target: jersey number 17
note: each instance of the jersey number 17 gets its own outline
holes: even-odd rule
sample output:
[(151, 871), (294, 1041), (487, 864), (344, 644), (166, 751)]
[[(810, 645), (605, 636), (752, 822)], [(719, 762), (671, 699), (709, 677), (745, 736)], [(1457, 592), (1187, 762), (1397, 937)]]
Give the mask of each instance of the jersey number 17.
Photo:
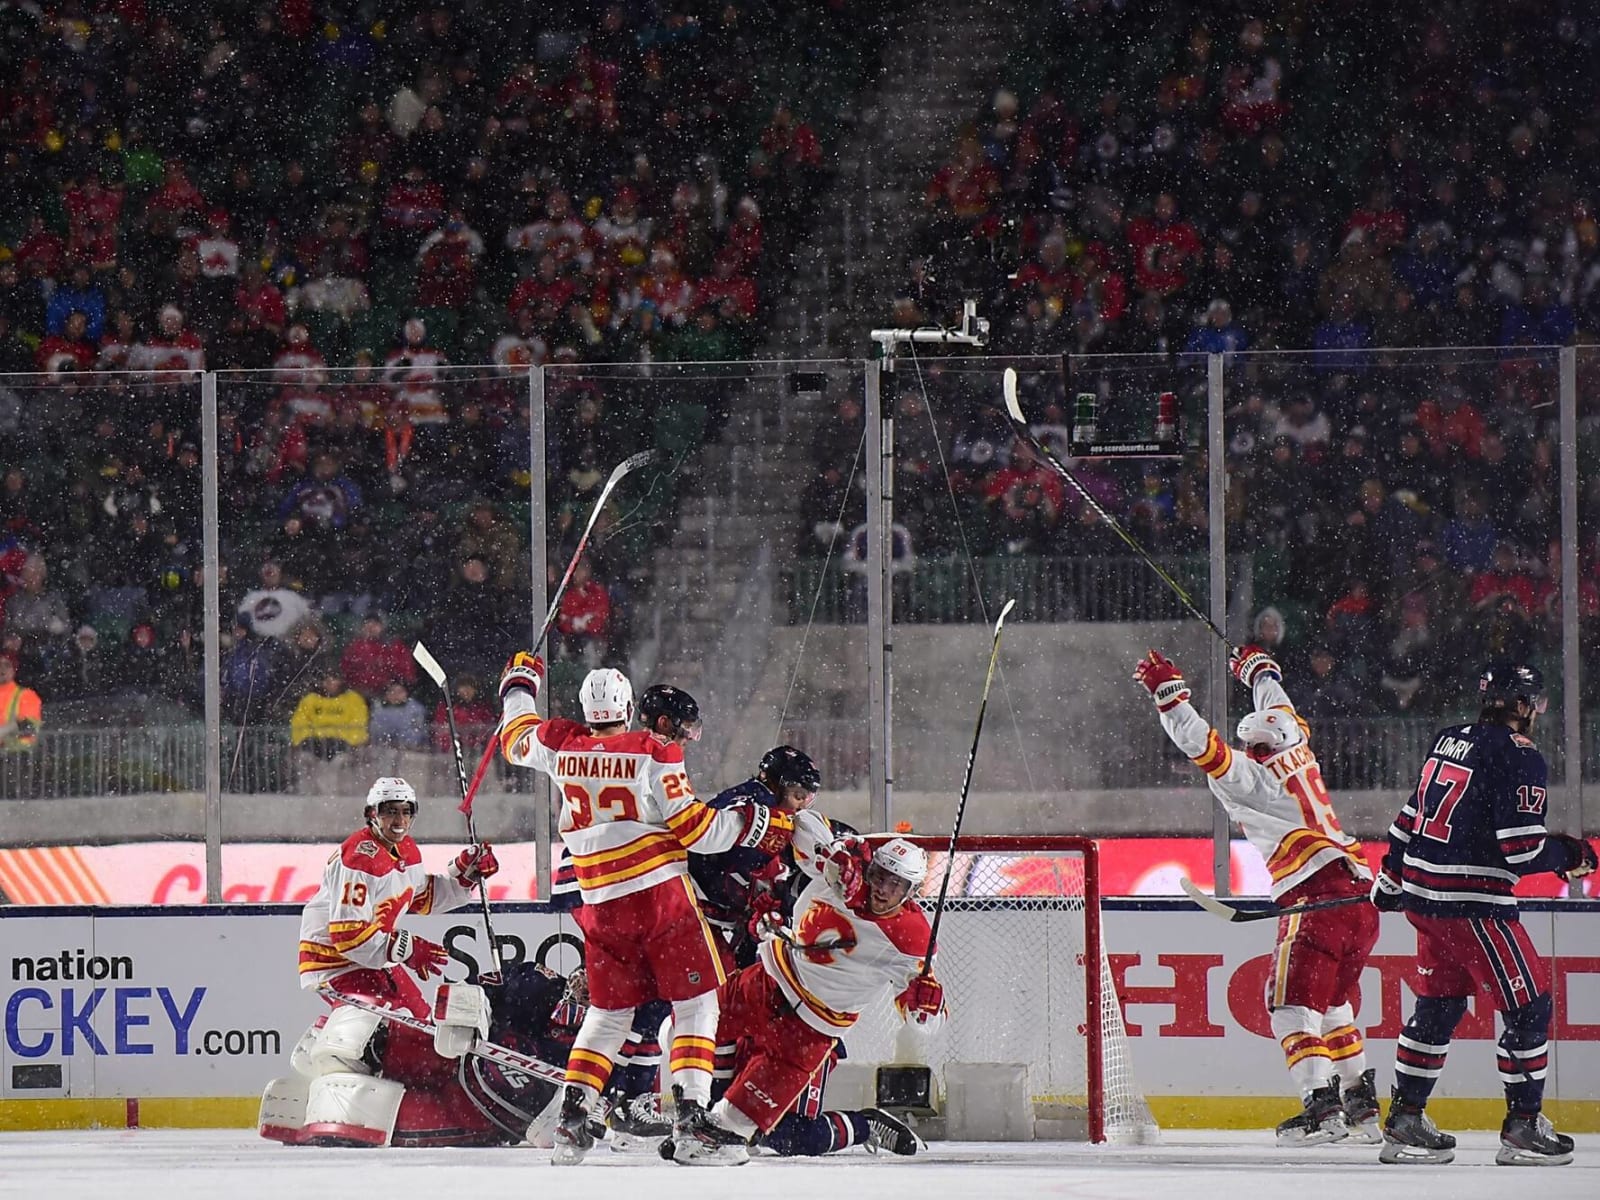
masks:
[(1422, 820), (1419, 832), (1432, 840), (1447, 843), (1451, 836), (1451, 820), (1453, 812), (1466, 793), (1473, 774), (1472, 769), (1451, 761), (1430, 757), (1423, 766), (1416, 795), (1417, 810)]

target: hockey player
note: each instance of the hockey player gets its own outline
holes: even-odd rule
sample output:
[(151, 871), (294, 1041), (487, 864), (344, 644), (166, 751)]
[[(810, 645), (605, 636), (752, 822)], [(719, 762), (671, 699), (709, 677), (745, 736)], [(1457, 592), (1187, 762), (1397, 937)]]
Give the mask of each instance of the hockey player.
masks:
[(1508, 1106), (1495, 1162), (1511, 1166), (1568, 1164), (1574, 1140), (1555, 1131), (1541, 1112), (1552, 1010), (1548, 968), (1521, 925), (1514, 887), (1520, 877), (1550, 870), (1570, 879), (1595, 870), (1596, 849), (1584, 839), (1546, 832), (1547, 766), (1530, 737), (1536, 718), (1546, 707), (1542, 676), (1534, 666), (1498, 661), (1484, 668), (1479, 682), (1480, 712), (1475, 722), (1447, 727), (1436, 735), (1414, 791), (1389, 829), (1389, 846), (1371, 896), (1383, 911), (1403, 911), (1417, 932), (1417, 1004), (1400, 1037), (1396, 1053), (1396, 1075), (1380, 1159), (1386, 1163), (1450, 1163), (1456, 1139), (1439, 1131), (1424, 1110), (1449, 1050), (1451, 1037), (1474, 991), (1487, 990), (1504, 1023), (1497, 1060)]
[(591, 1005), (569, 1058), (554, 1163), (577, 1163), (593, 1145), (588, 1112), (607, 1083), (638, 1006), (658, 998), (672, 1001), (675, 1028), (668, 1066), (679, 1103), (676, 1124), (686, 1126), (702, 1115), (709, 1098), (717, 1025), (717, 989), (726, 977), (719, 945), (701, 913), (687, 878), (687, 853), (714, 853), (736, 845), (778, 851), (793, 837), (794, 819), (763, 804), (717, 812), (696, 797), (683, 766), (682, 746), (647, 730), (629, 731), (634, 709), (631, 684), (621, 672), (606, 668), (590, 672), (579, 690), (585, 725), (566, 719), (541, 720), (534, 707), (545, 674), (542, 659), (519, 651), (509, 662), (500, 683), (503, 712), (499, 733), (507, 761), (549, 773), (563, 801), (559, 829), (573, 862), (584, 904), (574, 916), (584, 934)]
[(700, 1111), (673, 1132), (674, 1161), (688, 1165), (728, 1165), (747, 1161), (750, 1138), (771, 1132), (795, 1103), (838, 1039), (854, 1025), (861, 1007), (877, 1001), (887, 983), (902, 1014), (923, 1023), (943, 1014), (943, 991), (937, 979), (922, 970), (930, 933), (927, 920), (913, 896), (928, 871), (925, 852), (899, 837), (875, 849), (856, 837), (826, 843), (815, 839), (810, 821), (797, 825), (794, 859), (810, 880), (795, 905), (795, 926), (761, 942), (758, 962), (735, 973), (721, 990), (722, 1016), (717, 1043), (741, 1046), (735, 1072), (726, 1094), (708, 1111)]
[[(380, 778), (368, 790), (364, 826), (347, 838), (327, 863), (320, 888), (303, 911), (299, 949), (299, 974), (303, 989), (331, 985), (344, 994), (427, 1018), (434, 1010), (416, 983), (440, 974), (449, 957), (443, 946), (414, 935), (399, 924), (402, 915), (448, 911), (468, 903), (479, 880), (494, 876), (499, 866), (487, 842), (463, 849), (447, 874), (427, 874), (409, 828), (418, 808), (415, 791), (403, 778)], [(269, 1122), (263, 1102), (263, 1135), (324, 1144), (380, 1145), (386, 1143), (404, 1093), (406, 1068), (397, 1064), (388, 1079), (374, 1079), (368, 1052), (381, 1017), (357, 1008), (338, 1004), (301, 1039), (293, 1057), (300, 1083), (291, 1080), (287, 1099)], [(391, 1032), (389, 1051), (398, 1064), (417, 1063), (420, 1074), (429, 1075), (435, 1055), (424, 1036), (408, 1031)], [(487, 1024), (487, 1007), (479, 988), (460, 988), (446, 1022), (468, 1029)]]
[[(726, 938), (736, 968), (756, 963), (760, 937), (771, 922), (787, 922), (795, 900), (810, 878), (797, 868), (792, 848), (774, 856), (754, 849), (735, 848), (720, 854), (692, 857), (689, 871), (710, 923)], [(795, 1105), (760, 1142), (779, 1156), (820, 1156), (860, 1144), (873, 1153), (883, 1148), (900, 1155), (913, 1155), (922, 1145), (912, 1130), (893, 1115), (879, 1110), (823, 1111), (822, 1100), (828, 1074), (843, 1048), (837, 1045), (802, 1091)], [(820, 770), (802, 750), (782, 744), (763, 754), (754, 777), (717, 795), (709, 802), (713, 808), (729, 808), (748, 803), (765, 803), (794, 814), (810, 809), (822, 785)], [(731, 1074), (734, 1046), (718, 1045), (718, 1078), (724, 1085)], [(835, 838), (856, 833), (848, 825), (820, 817)]]
[[(1138, 663), (1133, 677), (1151, 693), (1168, 736), (1207, 775), (1211, 791), (1267, 862), (1275, 903), (1285, 906), (1365, 895), (1373, 879), (1355, 840), (1341, 831), (1302, 721), (1282, 687), (1280, 666), (1257, 646), (1238, 648), (1230, 658), (1230, 672), (1253, 693), (1254, 710), (1241, 720), (1235, 732), (1243, 753), (1235, 753), (1189, 704), (1190, 691), (1177, 666), (1153, 650)], [(1361, 974), (1378, 936), (1378, 913), (1368, 904), (1280, 917), (1266, 999), (1274, 1034), (1281, 1042), (1290, 1076), (1303, 1098), (1303, 1110), (1277, 1125), (1279, 1145), (1308, 1146), (1350, 1137), (1376, 1144), (1378, 1108), (1373, 1071), (1366, 1066), (1364, 1044), (1354, 1024), (1354, 1002)], [(1340, 1097), (1341, 1072), (1351, 1084)]]

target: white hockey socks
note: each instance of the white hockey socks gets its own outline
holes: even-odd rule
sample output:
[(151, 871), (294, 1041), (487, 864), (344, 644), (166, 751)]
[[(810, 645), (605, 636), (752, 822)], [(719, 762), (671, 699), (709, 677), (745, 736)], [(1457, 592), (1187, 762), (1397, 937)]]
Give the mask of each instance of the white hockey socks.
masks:
[(673, 1032), (669, 1061), (671, 1081), (675, 1087), (681, 1087), (684, 1098), (708, 1105), (716, 1055), (716, 1035), (719, 1018), (719, 1007), (716, 992), (712, 991), (688, 1000), (673, 1003)]
[(1333, 1064), (1329, 1049), (1322, 1035), (1322, 1014), (1299, 1006), (1282, 1006), (1271, 1012), (1272, 1029), (1283, 1049), (1288, 1071), (1302, 1098), (1327, 1084), (1333, 1073)]
[(1328, 1010), (1323, 1016), (1321, 1032), (1335, 1070), (1341, 1078), (1341, 1086), (1346, 1087), (1358, 1082), (1368, 1066), (1363, 1038), (1355, 1025), (1353, 1006), (1347, 1003)]
[(605, 1009), (589, 1006), (568, 1058), (566, 1084), (583, 1090), (591, 1112), (595, 1101), (608, 1082), (616, 1059), (631, 1030), (635, 1009)]

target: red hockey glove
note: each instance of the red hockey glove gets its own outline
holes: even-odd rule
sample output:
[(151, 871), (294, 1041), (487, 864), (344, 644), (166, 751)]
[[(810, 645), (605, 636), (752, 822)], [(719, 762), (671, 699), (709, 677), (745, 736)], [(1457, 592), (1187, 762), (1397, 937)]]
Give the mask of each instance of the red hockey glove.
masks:
[(1371, 901), (1380, 912), (1398, 912), (1402, 906), (1403, 891), (1400, 881), (1385, 870), (1380, 870), (1376, 875), (1370, 895)]
[(898, 998), (898, 1005), (907, 1017), (914, 1017), (919, 1024), (926, 1023), (930, 1018), (938, 1015), (944, 1008), (943, 988), (939, 981), (931, 975), (917, 975)]
[(839, 839), (820, 852), (824, 879), (844, 900), (847, 906), (853, 909), (858, 908), (866, 900), (867, 886), (867, 868), (872, 861), (873, 847), (863, 840), (852, 836), (847, 836)]
[(758, 941), (772, 935), (784, 922), (783, 904), (781, 898), (772, 892), (763, 890), (754, 893), (750, 898), (749, 915), (747, 919), (747, 929), (750, 936)]
[(1282, 681), (1282, 670), (1278, 663), (1260, 647), (1252, 644), (1239, 647), (1230, 655), (1229, 668), (1234, 677), (1247, 687), (1253, 687), (1258, 678), (1264, 676)]
[(1563, 834), (1554, 834), (1550, 837), (1560, 842), (1567, 848), (1571, 856), (1571, 862), (1569, 866), (1556, 872), (1562, 879), (1569, 880), (1582, 878), (1597, 870), (1597, 853), (1594, 846), (1585, 839)]
[(1191, 693), (1179, 669), (1176, 665), (1152, 649), (1137, 665), (1133, 678), (1148, 690), (1161, 712), (1166, 712), (1177, 704), (1189, 700)]
[(391, 935), (388, 953), (389, 962), (406, 965), (424, 982), (433, 975), (442, 973), (449, 960), (449, 954), (443, 946), (412, 934), (406, 930), (399, 930)]
[(519, 689), (527, 690), (536, 700), (541, 690), (545, 673), (545, 662), (538, 655), (519, 650), (511, 656), (503, 672), (499, 685), (499, 695), (503, 703), (509, 692)]
[(735, 810), (740, 811), (744, 819), (744, 827), (738, 843), (739, 847), (756, 849), (769, 855), (777, 855), (788, 846), (794, 835), (795, 829), (793, 815), (758, 803), (740, 803)]
[(462, 850), (455, 860), (454, 869), (457, 878), (461, 884), (467, 887), (475, 886), (480, 880), (486, 880), (498, 872), (498, 863), (491, 846), (486, 842)]

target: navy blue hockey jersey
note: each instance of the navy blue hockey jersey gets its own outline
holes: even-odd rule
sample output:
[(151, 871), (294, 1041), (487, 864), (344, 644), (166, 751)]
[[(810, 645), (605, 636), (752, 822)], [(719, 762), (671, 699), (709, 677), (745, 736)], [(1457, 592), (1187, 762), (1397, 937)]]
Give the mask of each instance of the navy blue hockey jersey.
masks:
[(1547, 764), (1531, 740), (1499, 723), (1453, 725), (1436, 734), (1415, 790), (1391, 825), (1384, 869), (1402, 883), (1404, 909), (1433, 916), (1515, 918), (1518, 911), (1513, 889), (1521, 876), (1566, 867), (1569, 855), (1559, 843), (1546, 838)]

